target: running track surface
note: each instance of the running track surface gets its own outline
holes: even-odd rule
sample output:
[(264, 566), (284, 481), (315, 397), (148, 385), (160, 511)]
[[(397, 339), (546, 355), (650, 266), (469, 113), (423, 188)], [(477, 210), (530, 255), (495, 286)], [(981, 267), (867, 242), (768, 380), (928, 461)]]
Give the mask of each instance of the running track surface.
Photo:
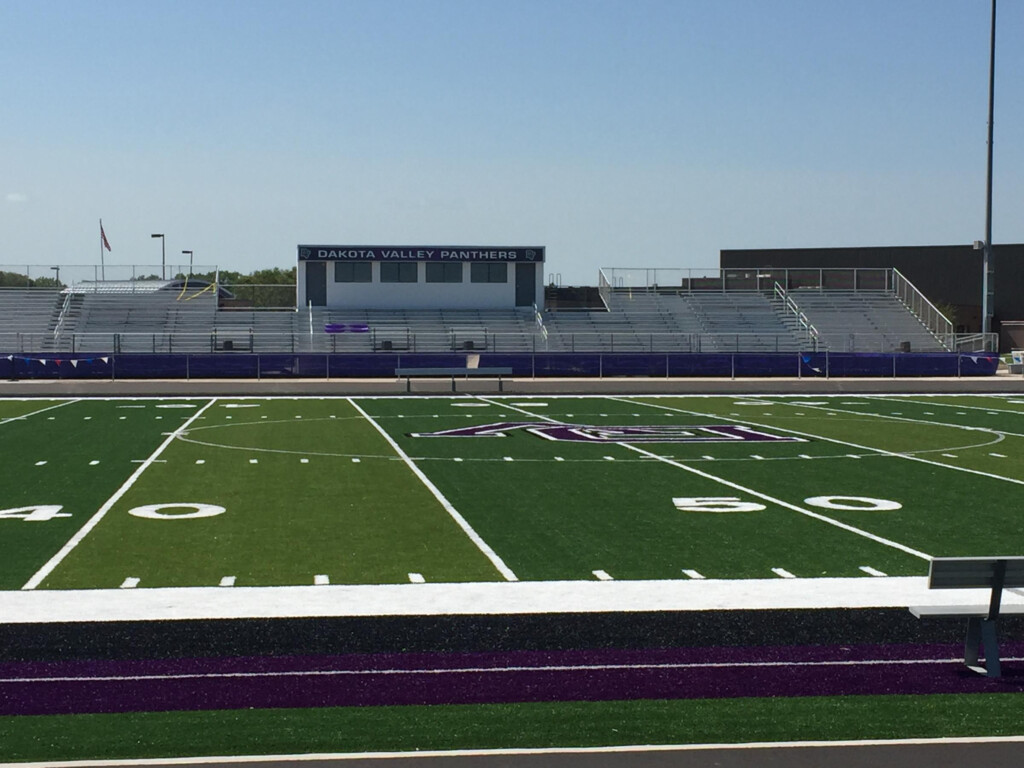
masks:
[(620, 650), (529, 651), (481, 653), (422, 653), (115, 661), (9, 662), (0, 664), (0, 715), (256, 708), (488, 703), (641, 699), (998, 692), (1024, 691), (1024, 643), (1008, 643), (1003, 646), (1004, 677), (990, 680), (965, 669), (960, 646), (909, 644), (798, 647), (794, 646)]

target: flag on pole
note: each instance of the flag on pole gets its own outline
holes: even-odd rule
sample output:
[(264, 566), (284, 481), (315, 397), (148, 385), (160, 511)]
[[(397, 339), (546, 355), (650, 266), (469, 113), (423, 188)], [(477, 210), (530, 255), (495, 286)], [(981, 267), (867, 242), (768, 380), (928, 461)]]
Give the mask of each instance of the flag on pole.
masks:
[(100, 226), (101, 240), (102, 246), (106, 248), (107, 252), (112, 250), (110, 245), (105, 234), (102, 223), (102, 220), (100, 220)]

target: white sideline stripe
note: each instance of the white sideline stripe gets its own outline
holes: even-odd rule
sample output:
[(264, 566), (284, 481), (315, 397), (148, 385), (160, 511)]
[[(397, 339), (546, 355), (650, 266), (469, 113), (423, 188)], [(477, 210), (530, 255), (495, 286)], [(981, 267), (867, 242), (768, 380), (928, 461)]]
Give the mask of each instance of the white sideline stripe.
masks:
[(449, 515), (507, 581), (518, 581), (518, 577), (472, 527), (389, 434), (356, 403), (351, 396), (346, 399), (354, 409), (358, 412), (375, 428), (415, 475), (434, 496)]
[(787, 570), (780, 567), (774, 567), (770, 570), (778, 576), (782, 578), (789, 579), (794, 579), (797, 577)]
[[(451, 674), (517, 674), (525, 672), (577, 672), (600, 671), (655, 670), (800, 668), (813, 667), (827, 668), (848, 667), (912, 666), (942, 664), (964, 664), (963, 658), (957, 656), (920, 659), (874, 659), (806, 661), (691, 662), (578, 664), (488, 667), (484, 666), (447, 668), (423, 667), (367, 669), (340, 669), (233, 672), (168, 673), (129, 675), (46, 676), (0, 678), (0, 684), (100, 682), (133, 682), (179, 680), (287, 678), (292, 677), (337, 677), (427, 675), (441, 676)], [(1024, 661), (1024, 657), (1001, 657), (1002, 661), (1014, 663)]]
[[(238, 586), (228, 589), (213, 585), (194, 587), (151, 587), (139, 589), (0, 591), (0, 614), (6, 624), (47, 624), (84, 621), (105, 622), (194, 619), (254, 619), (300, 617), (499, 615), (657, 611), (689, 613), (712, 610), (895, 608), (906, 612), (908, 606), (948, 606), (950, 597), (942, 590), (928, 590), (926, 576), (780, 578), (766, 571), (765, 579), (687, 579), (682, 577), (659, 580), (601, 582), (591, 578), (559, 582), (503, 581), (448, 583), (361, 585), (305, 585), (270, 587)], [(956, 597), (965, 604), (988, 605), (990, 589), (967, 589)], [(1006, 606), (1024, 606), (1024, 595), (1007, 589), (1002, 602)]]
[(670, 744), (656, 745), (644, 744), (591, 747), (565, 747), (441, 750), (420, 750), (404, 752), (320, 753), (226, 756), (212, 755), (199, 757), (64, 761), (2, 763), (0, 768), (125, 768), (132, 766), (168, 765), (198, 765), (211, 766), (242, 763), (250, 764), (288, 762), (310, 762), (413, 758), (476, 757), (615, 754), (660, 752), (731, 751), (825, 748), (949, 745), (1024, 743), (1024, 736), (982, 736), (978, 737), (954, 737), (898, 739), (886, 740), (880, 739), (816, 741), (718, 743)]
[(207, 409), (216, 402), (217, 398), (212, 398), (177, 429), (168, 436), (145, 462), (139, 466), (125, 482), (100, 508), (83, 526), (43, 567), (36, 572), (22, 588), (24, 590), (34, 590), (98, 524), (109, 511), (134, 484), (148, 467), (155, 462), (160, 455), (178, 435), (186, 431), (189, 425), (194, 421)]
[(885, 577), (888, 575), (881, 571), (869, 566), (860, 566), (859, 569), (865, 573), (871, 576), (876, 577)]
[(120, 586), (121, 589), (132, 589), (137, 587), (141, 580), (140, 578), (136, 577), (127, 577)]
[(706, 577), (697, 571), (690, 569), (683, 569), (682, 571), (688, 578), (700, 580), (701, 579), (705, 579)]
[[(929, 561), (933, 560), (932, 556), (914, 549), (827, 516), (790, 503), (733, 482), (628, 443), (620, 442), (619, 446), (721, 484), (829, 524), (879, 543)], [(644, 405), (669, 411), (707, 417), (706, 414), (695, 413), (667, 406), (650, 404), (619, 397), (608, 398), (633, 405)], [(520, 409), (515, 409), (534, 417), (557, 423), (563, 423), (545, 416)], [(791, 430), (777, 430), (779, 431), (794, 432)], [(488, 398), (481, 397), (485, 402)]]

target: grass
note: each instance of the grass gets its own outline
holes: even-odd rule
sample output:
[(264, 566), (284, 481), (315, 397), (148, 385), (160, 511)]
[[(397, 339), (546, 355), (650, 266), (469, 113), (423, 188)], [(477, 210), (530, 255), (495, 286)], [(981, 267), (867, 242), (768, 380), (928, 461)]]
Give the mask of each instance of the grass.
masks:
[(975, 694), (971, 695), (883, 696), (583, 702), (458, 706), (425, 706), (141, 713), (136, 714), (0, 717), (0, 761), (30, 761), (178, 757), (218, 755), (393, 752), (470, 749), (524, 749), (652, 744), (722, 744), (814, 740), (848, 740), (1009, 735), (1019, 733), (1024, 710), (1024, 696), (1010, 694)]

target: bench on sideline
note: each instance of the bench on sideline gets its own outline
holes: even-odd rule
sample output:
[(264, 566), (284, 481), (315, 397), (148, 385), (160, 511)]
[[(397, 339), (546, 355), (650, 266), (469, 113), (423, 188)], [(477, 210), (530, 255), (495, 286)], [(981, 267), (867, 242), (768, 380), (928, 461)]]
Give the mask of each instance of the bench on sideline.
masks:
[[(908, 610), (918, 618), (968, 618), (968, 624), (965, 645), (965, 664), (973, 671), (992, 677), (1002, 676), (996, 633), (997, 620), (1001, 614), (1024, 614), (1024, 605), (1014, 604), (1005, 608), (1001, 605), (1002, 589), (1024, 587), (1024, 556), (1009, 556), (1004, 557), (966, 557), (936, 558), (931, 561), (929, 572), (929, 589), (953, 589), (986, 588), (991, 589), (989, 605), (913, 606)], [(984, 667), (979, 664), (980, 656), (984, 656)]]
[(406, 392), (411, 391), (411, 377), (451, 378), (451, 391), (456, 392), (456, 378), (483, 377), (497, 378), (499, 392), (503, 391), (502, 377), (512, 375), (512, 367), (483, 367), (479, 368), (459, 367), (421, 367), (419, 368), (396, 368), (395, 376), (406, 378)]

